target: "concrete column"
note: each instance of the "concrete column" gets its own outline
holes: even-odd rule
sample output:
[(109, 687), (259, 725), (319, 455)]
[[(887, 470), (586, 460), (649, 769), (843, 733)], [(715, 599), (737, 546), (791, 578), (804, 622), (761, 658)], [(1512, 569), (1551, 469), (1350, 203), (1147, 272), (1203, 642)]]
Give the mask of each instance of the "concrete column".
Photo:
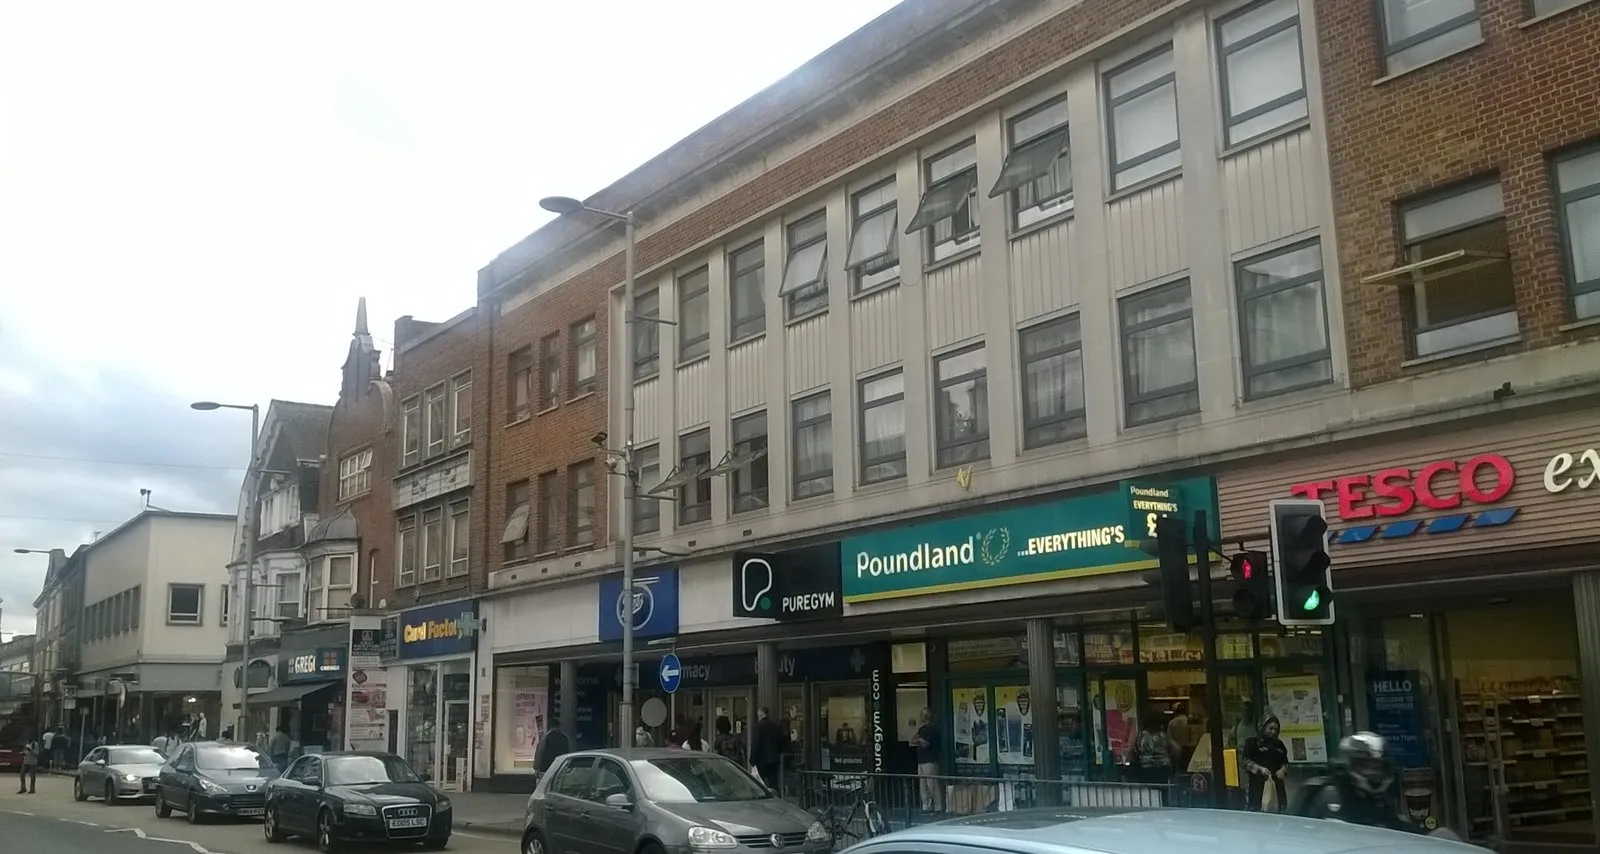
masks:
[[(780, 710), (778, 674), (779, 655), (776, 643), (769, 641), (757, 644), (756, 655), (757, 687), (756, 708), (767, 707), (776, 720)], [(752, 716), (752, 723), (756, 718)]]
[(559, 663), (558, 683), (559, 699), (559, 715), (558, 728), (567, 735), (570, 743), (575, 744), (576, 736), (576, 723), (578, 676), (577, 662), (570, 660), (564, 660)]
[[(1028, 655), (1034, 773), (1039, 780), (1053, 781), (1060, 779), (1058, 736), (1058, 718), (1056, 712), (1056, 677), (1054, 644), (1055, 630), (1053, 620), (1046, 618), (1034, 618), (1027, 621), (1026, 636)], [(1045, 803), (1051, 803), (1059, 788), (1055, 786), (1041, 786), (1038, 790)]]
[[(1572, 585), (1578, 642), (1578, 676), (1583, 716), (1588, 766), (1593, 769), (1600, 760), (1600, 571), (1590, 570), (1573, 575)], [(1591, 809), (1600, 808), (1600, 800), (1591, 786), (1590, 795)]]

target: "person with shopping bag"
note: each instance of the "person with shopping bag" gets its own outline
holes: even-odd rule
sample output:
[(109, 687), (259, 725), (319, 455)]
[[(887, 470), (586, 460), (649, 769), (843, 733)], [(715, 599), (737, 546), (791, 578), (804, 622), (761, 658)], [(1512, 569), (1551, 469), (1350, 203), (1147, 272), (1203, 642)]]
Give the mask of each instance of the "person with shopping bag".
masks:
[(1269, 713), (1260, 723), (1254, 736), (1248, 739), (1242, 748), (1242, 765), (1248, 776), (1248, 794), (1247, 809), (1252, 811), (1281, 812), (1287, 808), (1287, 793), (1284, 779), (1289, 762), (1287, 747), (1280, 738), (1281, 724), (1277, 717)]

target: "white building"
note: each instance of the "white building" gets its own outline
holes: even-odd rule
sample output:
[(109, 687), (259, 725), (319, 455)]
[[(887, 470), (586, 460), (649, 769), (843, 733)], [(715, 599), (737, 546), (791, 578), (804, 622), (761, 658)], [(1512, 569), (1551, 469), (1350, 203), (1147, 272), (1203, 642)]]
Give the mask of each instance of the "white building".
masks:
[(84, 566), (84, 610), (80, 623), (81, 653), (78, 706), (89, 710), (89, 729), (108, 736), (128, 734), (147, 741), (159, 732), (205, 718), (207, 735), (218, 731), (225, 636), (224, 593), (235, 518), (230, 515), (146, 510), (80, 551)]

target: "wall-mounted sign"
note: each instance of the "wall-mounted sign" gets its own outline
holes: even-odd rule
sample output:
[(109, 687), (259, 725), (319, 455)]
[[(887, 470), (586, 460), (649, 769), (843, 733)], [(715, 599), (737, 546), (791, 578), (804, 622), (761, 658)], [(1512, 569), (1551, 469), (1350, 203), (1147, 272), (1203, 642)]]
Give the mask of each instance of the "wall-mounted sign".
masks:
[(398, 655), (402, 659), (409, 659), (470, 653), (476, 649), (479, 622), (477, 604), (473, 601), (429, 606), (404, 612), (400, 615), (399, 626)]
[(279, 682), (287, 683), (330, 680), (340, 678), (345, 668), (346, 649), (339, 647), (320, 647), (315, 650), (280, 654), (280, 665), (285, 669)]
[(450, 492), (472, 486), (472, 450), (440, 462), (425, 469), (396, 479), (394, 483), (393, 506), (396, 510), (444, 495)]
[(735, 552), (732, 559), (733, 583), (733, 615), (737, 617), (774, 619), (780, 621), (842, 616), (843, 598), (841, 587), (840, 544), (830, 544), (772, 553)]
[(1438, 460), (1416, 467), (1397, 467), (1297, 484), (1290, 487), (1290, 495), (1317, 500), (1331, 499), (1338, 518), (1347, 521), (1406, 515), (1419, 507), (1434, 510), (1451, 510), (1467, 505), (1488, 505), (1497, 503), (1508, 495), (1515, 484), (1515, 472), (1509, 460), (1499, 454), (1485, 453), (1462, 461)]
[(1136, 541), (1156, 539), (1156, 520), (1163, 516), (1183, 516), (1183, 491), (1172, 484), (1125, 481), (1119, 484), (1123, 503), (1128, 512), (1127, 530), (1129, 538)]
[(603, 579), (597, 584), (598, 638), (602, 641), (622, 640), (624, 620), (631, 613), (635, 638), (651, 638), (675, 635), (679, 627), (678, 590), (678, 574), (675, 566), (649, 568), (635, 573), (632, 596), (624, 596), (621, 576)]
[(1587, 489), (1600, 480), (1600, 452), (1592, 448), (1574, 452), (1562, 451), (1551, 457), (1543, 472), (1543, 485), (1547, 492), (1554, 494), (1561, 494), (1574, 487), (1580, 490)]

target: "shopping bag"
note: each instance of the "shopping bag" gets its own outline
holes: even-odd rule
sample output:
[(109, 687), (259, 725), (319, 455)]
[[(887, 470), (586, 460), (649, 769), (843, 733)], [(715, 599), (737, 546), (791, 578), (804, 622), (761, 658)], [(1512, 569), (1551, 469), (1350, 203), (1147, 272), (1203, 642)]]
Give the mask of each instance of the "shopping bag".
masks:
[(1262, 801), (1260, 805), (1261, 812), (1278, 812), (1278, 807), (1276, 793), (1277, 788), (1273, 780), (1269, 778), (1263, 788)]

